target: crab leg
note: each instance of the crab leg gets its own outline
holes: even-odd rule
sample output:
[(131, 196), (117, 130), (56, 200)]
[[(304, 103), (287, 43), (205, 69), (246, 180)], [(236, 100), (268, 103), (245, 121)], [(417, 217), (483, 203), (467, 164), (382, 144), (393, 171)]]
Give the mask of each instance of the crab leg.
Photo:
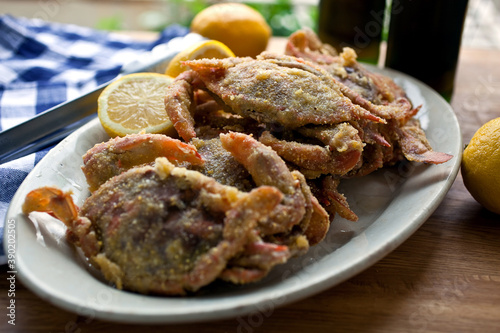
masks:
[(259, 280), (265, 276), (271, 268), (278, 264), (285, 263), (291, 256), (290, 249), (286, 246), (273, 244), (260, 241), (248, 244), (245, 248), (244, 255), (230, 261), (227, 268), (219, 275), (219, 278), (236, 284), (240, 284), (252, 282)]
[(305, 127), (299, 129), (299, 133), (305, 136), (317, 138), (324, 143), (327, 144), (331, 151), (346, 152), (346, 151), (355, 150), (362, 151), (363, 144), (357, 130), (354, 127), (347, 123), (341, 123), (334, 127), (319, 127), (311, 128)]
[(158, 157), (166, 157), (172, 162), (179, 164), (186, 163), (192, 165), (203, 165), (204, 162), (194, 146), (184, 143), (179, 140), (160, 134), (133, 134), (123, 137), (118, 137), (96, 145), (87, 152), (83, 157), (84, 166), (81, 168), (85, 175), (91, 191), (95, 190), (101, 185), (109, 179), (135, 166), (151, 163)]
[(388, 127), (364, 120), (349, 123), (358, 130), (359, 135), (364, 143), (381, 145), (387, 147), (391, 147), (391, 144), (387, 140), (385, 136), (381, 131), (385, 129), (385, 133)]
[(342, 175), (348, 172), (354, 168), (360, 160), (362, 151), (363, 143), (359, 140), (350, 140), (346, 141), (346, 147), (344, 151), (339, 151), (338, 149), (332, 150), (320, 146), (295, 142), (290, 142), (278, 139), (269, 132), (265, 131), (259, 138), (260, 142), (270, 147), (286, 160), (306, 170), (314, 170), (322, 173)]
[(343, 176), (347, 178), (352, 177), (359, 177), (367, 175), (372, 172), (384, 166), (384, 162), (395, 162), (395, 158), (394, 149), (385, 147), (379, 145), (367, 144), (364, 148), (362, 156), (362, 162), (360, 166), (352, 170), (347, 174)]
[(294, 33), (290, 36), (286, 45), (285, 53), (296, 57), (310, 60), (319, 63), (330, 63), (333, 57), (338, 55), (337, 51), (329, 44), (323, 44), (316, 34), (311, 29), (303, 29)]
[[(317, 244), (326, 236), (330, 226), (330, 217), (325, 209), (320, 204), (317, 198), (312, 193), (311, 189), (308, 185), (304, 176), (299, 171), (292, 171), (301, 184), (301, 189), (303, 194), (306, 199), (306, 213), (300, 224), (300, 227), (307, 239), (310, 246)], [(301, 251), (302, 246), (296, 243), (296, 250)]]
[(165, 109), (177, 132), (188, 143), (196, 134), (194, 126), (193, 111), (193, 86), (197, 81), (197, 77), (195, 73), (191, 71), (186, 71), (178, 75), (173, 83), (167, 87), (165, 94)]
[(344, 195), (338, 192), (337, 188), (340, 182), (338, 179), (334, 179), (332, 176), (328, 176), (323, 179), (323, 190), (327, 198), (330, 202), (330, 207), (342, 217), (348, 220), (353, 221), (357, 221), (358, 217), (350, 208)]
[(433, 151), (425, 136), (425, 134), (416, 121), (410, 121), (407, 125), (396, 129), (399, 136), (399, 140), (403, 153), (408, 160), (413, 161), (435, 164), (440, 164), (446, 162), (452, 158), (452, 155), (440, 152)]
[(287, 261), (291, 255), (289, 250), (287, 246), (280, 245), (260, 241), (256, 242), (250, 243), (245, 246), (245, 252), (246, 256), (231, 261), (231, 264), (244, 267), (253, 267), (266, 268), (270, 262), (274, 265), (278, 263), (283, 263)]
[(409, 100), (406, 98), (401, 97), (392, 102), (385, 105), (376, 105), (362, 97), (362, 96), (345, 85), (341, 85), (341, 91), (346, 96), (354, 103), (384, 119), (394, 119), (398, 121), (398, 123), (403, 124), (409, 119), (418, 113), (421, 106), (413, 108)]

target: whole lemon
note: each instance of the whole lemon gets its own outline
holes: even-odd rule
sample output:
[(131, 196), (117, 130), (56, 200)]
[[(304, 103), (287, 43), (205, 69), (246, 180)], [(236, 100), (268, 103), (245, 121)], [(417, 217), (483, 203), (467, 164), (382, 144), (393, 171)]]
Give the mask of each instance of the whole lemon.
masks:
[(191, 31), (199, 34), (207, 38), (217, 40), (225, 44), (233, 51), (235, 55), (240, 57), (249, 56), (254, 57), (266, 49), (269, 40), (271, 35), (271, 29), (261, 14), (252, 8), (244, 4), (238, 3), (220, 3), (208, 7), (198, 13), (191, 22)]
[(492, 212), (500, 215), (500, 117), (488, 122), (479, 128), (470, 141), (463, 153), (461, 170), (465, 186), (474, 198), (477, 201), (487, 209)]

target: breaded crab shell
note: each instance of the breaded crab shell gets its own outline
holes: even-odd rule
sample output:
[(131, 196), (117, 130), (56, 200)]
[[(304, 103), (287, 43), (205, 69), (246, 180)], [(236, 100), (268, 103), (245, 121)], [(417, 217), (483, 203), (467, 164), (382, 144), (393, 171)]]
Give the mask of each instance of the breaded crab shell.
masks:
[[(312, 204), (312, 196), (300, 179), (289, 172), (276, 178), (263, 176), (256, 180), (258, 186), (249, 192), (243, 192), (231, 186), (223, 185), (199, 172), (175, 166), (164, 157), (160, 157), (151, 165), (133, 167), (109, 179), (93, 192), (79, 210), (74, 203), (69, 193), (53, 187), (45, 187), (34, 190), (27, 195), (22, 209), (25, 214), (35, 211), (48, 211), (67, 225), (67, 239), (82, 250), (91, 263), (101, 270), (105, 278), (119, 288), (144, 293), (171, 295), (182, 295), (196, 291), (217, 279), (243, 284), (260, 280), (276, 265), (286, 262), (292, 255), (306, 251), (309, 246), (308, 236), (314, 242), (320, 241), (328, 229), (328, 216), (319, 205)], [(256, 179), (262, 171), (260, 166), (263, 161), (266, 166), (278, 164), (276, 170), (281, 173), (284, 163), (275, 152), (249, 136), (239, 133), (230, 133), (222, 136), (223, 142), (249, 170)], [(309, 202), (301, 217), (296, 217), (297, 224), (289, 226), (288, 235), (281, 230), (281, 238), (274, 234), (271, 225), (279, 222), (282, 214), (289, 214), (288, 205), (293, 205), (299, 197), (307, 194), (311, 196), (304, 201)], [(241, 154), (242, 148), (251, 154)]]

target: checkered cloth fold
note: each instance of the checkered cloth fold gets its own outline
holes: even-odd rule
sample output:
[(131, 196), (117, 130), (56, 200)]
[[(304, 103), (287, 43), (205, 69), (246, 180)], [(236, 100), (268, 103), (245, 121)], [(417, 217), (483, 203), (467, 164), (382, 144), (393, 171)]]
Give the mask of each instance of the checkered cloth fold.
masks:
[[(67, 100), (75, 98), (116, 77), (124, 65), (138, 58), (159, 44), (168, 42), (172, 38), (186, 35), (189, 31), (185, 27), (173, 25), (165, 29), (155, 42), (139, 42), (123, 36), (79, 26), (55, 23), (38, 20), (2, 15), (0, 19), (0, 131), (5, 130)], [(0, 165), (0, 264), (6, 263), (3, 245), (3, 234), (6, 211), (13, 196), (24, 179), (50, 148), (38, 152)]]

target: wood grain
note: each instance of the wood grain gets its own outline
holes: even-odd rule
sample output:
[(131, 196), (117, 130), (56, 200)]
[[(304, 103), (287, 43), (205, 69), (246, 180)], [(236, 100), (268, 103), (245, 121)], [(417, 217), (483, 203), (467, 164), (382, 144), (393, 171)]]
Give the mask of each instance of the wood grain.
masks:
[[(399, 247), (375, 265), (343, 283), (314, 296), (295, 303), (233, 319), (200, 324), (161, 326), (150, 326), (128, 325), (81, 317), (58, 308), (39, 298), (18, 282), (16, 288), (16, 327), (9, 326), (4, 314), (0, 322), (0, 332), (12, 332), (200, 332), (341, 332), (500, 332), (500, 217), (482, 209), (467, 192), (459, 175), (444, 200), (424, 225)], [(464, 143), (468, 142), (477, 128), (488, 120), (500, 116), (500, 51), (464, 49), (461, 53), (455, 91), (452, 104), (462, 127)], [(7, 301), (7, 291), (6, 268), (3, 266), (0, 284), (2, 307)], [(272, 47), (282, 50), (283, 40), (276, 40)]]

